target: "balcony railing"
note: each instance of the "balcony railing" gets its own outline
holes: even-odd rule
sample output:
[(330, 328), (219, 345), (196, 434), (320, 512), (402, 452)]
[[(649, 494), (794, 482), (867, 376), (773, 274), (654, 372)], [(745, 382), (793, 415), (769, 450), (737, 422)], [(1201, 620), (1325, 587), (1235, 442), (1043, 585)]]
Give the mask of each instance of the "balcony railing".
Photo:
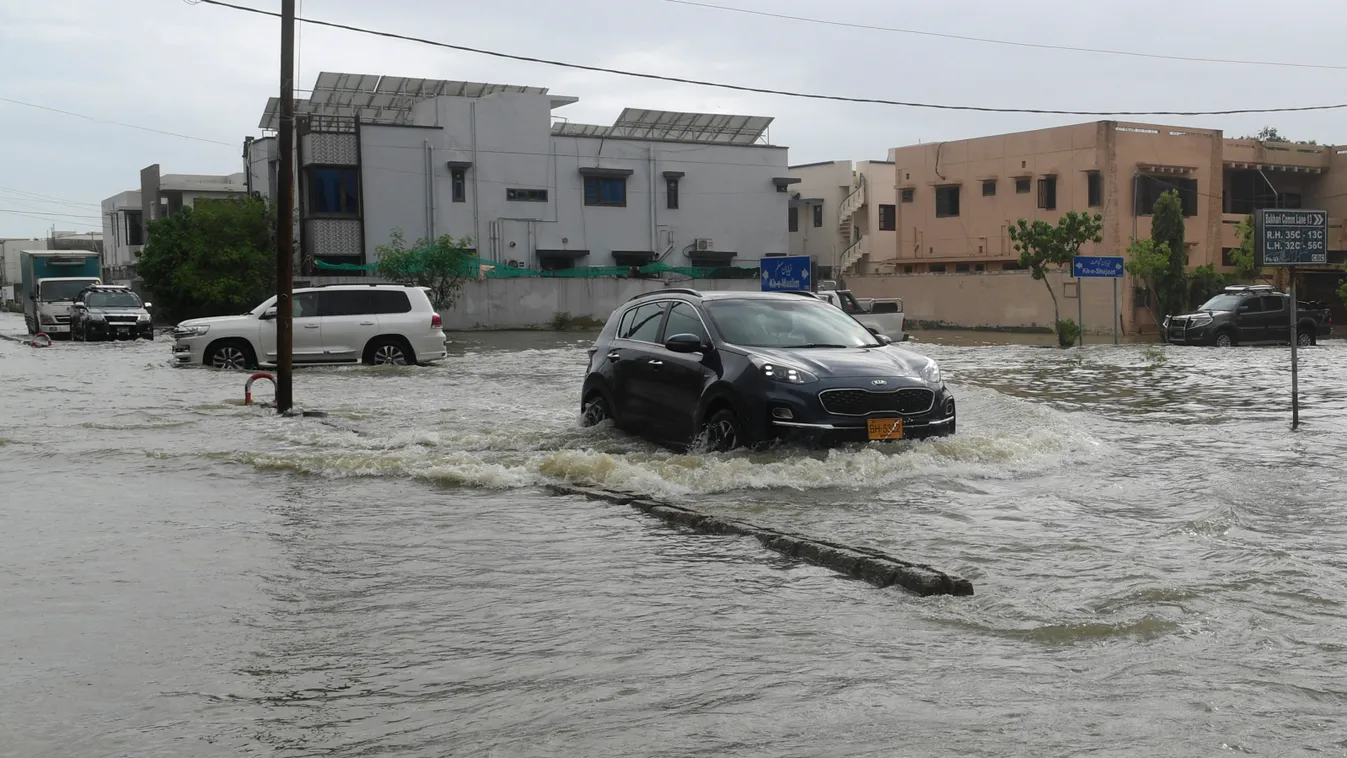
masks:
[(845, 272), (863, 256), (869, 252), (868, 247), (868, 237), (862, 237), (842, 252), (839, 261), (839, 270)]
[(1228, 139), (1223, 141), (1222, 158), (1224, 163), (1242, 167), (1246, 166), (1253, 167), (1258, 166), (1273, 167), (1294, 171), (1320, 172), (1328, 169), (1332, 151), (1327, 146), (1273, 142), (1262, 143), (1252, 140), (1232, 140)]
[(866, 204), (866, 188), (863, 176), (859, 184), (847, 197), (839, 206), (838, 217), (839, 226), (845, 225), (849, 224), (852, 216)]

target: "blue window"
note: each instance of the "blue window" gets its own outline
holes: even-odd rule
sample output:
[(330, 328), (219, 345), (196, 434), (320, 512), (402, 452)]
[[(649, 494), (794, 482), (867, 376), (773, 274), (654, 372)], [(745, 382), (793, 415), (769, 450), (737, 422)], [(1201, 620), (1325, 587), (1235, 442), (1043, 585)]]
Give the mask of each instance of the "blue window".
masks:
[(615, 206), (626, 207), (626, 177), (602, 177), (590, 176), (585, 178), (585, 205), (592, 206)]
[(308, 168), (308, 213), (318, 215), (357, 215), (359, 210), (358, 199), (359, 194), (357, 169), (353, 167), (338, 167), (321, 166)]

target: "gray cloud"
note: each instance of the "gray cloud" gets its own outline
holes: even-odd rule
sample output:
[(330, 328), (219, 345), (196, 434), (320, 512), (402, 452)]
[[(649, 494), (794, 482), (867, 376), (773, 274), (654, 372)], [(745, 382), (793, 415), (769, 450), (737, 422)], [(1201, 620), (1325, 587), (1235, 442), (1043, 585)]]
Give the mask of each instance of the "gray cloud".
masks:
[[(1320, 104), (1343, 98), (1340, 83), (1347, 72), (1178, 62), (1008, 47), (749, 16), (648, 0), (516, 0), (510, 3), (452, 4), (415, 0), (301, 0), (302, 13), (318, 18), (522, 54), (603, 66), (801, 91), (946, 103), (1082, 109), (1212, 109)], [(16, 189), (89, 204), (135, 185), (139, 168), (158, 161), (166, 172), (223, 173), (239, 170), (242, 137), (253, 133), (266, 99), (276, 89), (279, 29), (275, 19), (178, 0), (0, 0), (0, 41), (10, 74), (0, 84), (0, 96), (229, 143), (224, 146), (147, 133), (0, 102), (0, 136), (8, 148), (0, 162), (0, 208), (97, 216), (92, 205), (59, 205), (12, 192)], [(639, 80), (498, 59), (301, 25), (299, 85), (309, 87), (321, 69), (537, 85), (582, 99), (556, 113), (573, 121), (610, 123), (623, 106), (772, 115), (772, 141), (791, 147), (791, 161), (884, 158), (888, 147), (1042, 127), (1089, 118), (944, 112), (801, 100)], [(1267, 3), (1070, 0), (911, 0), (841, 0), (823, 5), (795, 0), (711, 0), (771, 12), (996, 38), (1197, 56), (1329, 62), (1336, 26), (1321, 22), (1339, 8), (1328, 0)], [(1315, 113), (1158, 120), (1224, 129), (1235, 137), (1272, 123), (1290, 137), (1345, 142), (1342, 112)], [(0, 215), (0, 236), (35, 234), (48, 227), (97, 226), (98, 219)], [(278, 8), (273, 0), (239, 0), (259, 7)]]

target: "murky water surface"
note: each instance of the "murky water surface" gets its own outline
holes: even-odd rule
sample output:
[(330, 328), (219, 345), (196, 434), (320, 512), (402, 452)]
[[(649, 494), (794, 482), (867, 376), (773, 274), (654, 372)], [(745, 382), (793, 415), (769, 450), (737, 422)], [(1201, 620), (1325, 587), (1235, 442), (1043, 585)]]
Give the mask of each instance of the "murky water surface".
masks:
[[(452, 360), (436, 368), (300, 370), (298, 402), (330, 417), (286, 421), (241, 404), (244, 375), (169, 367), (167, 342), (30, 348), (0, 340), (0, 756), (812, 756), (1344, 754), (1347, 749), (1347, 344), (1336, 342), (1302, 352), (1303, 429), (1290, 432), (1288, 350), (1092, 346), (1075, 352), (936, 335), (911, 347), (938, 358), (960, 398), (960, 435), (950, 440), (815, 452), (792, 449), (690, 458), (575, 423), (586, 335), (457, 335)], [(635, 489), (763, 523), (881, 547), (973, 578), (976, 597), (921, 599), (874, 588), (765, 552), (754, 541), (680, 533), (624, 507), (544, 495), (540, 485), (565, 479)], [(19, 332), (22, 320), (1, 316), (0, 332)]]

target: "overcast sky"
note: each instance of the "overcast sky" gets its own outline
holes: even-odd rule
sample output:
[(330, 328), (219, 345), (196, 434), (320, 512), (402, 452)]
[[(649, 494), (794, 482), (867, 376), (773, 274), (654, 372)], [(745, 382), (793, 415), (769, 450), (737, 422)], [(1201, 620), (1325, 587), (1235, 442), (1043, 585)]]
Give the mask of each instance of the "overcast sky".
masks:
[[(300, 15), (507, 52), (609, 67), (789, 90), (939, 103), (1082, 110), (1208, 110), (1327, 104), (1347, 101), (1347, 70), (1184, 62), (1016, 47), (754, 16), (652, 0), (519, 0), (477, 3), (428, 0), (300, 0)], [(50, 228), (98, 230), (101, 199), (138, 186), (139, 169), (158, 162), (165, 173), (225, 174), (240, 171), (242, 138), (254, 134), (266, 99), (277, 90), (279, 23), (276, 19), (182, 0), (0, 0), (1, 98), (67, 111), (92, 119), (0, 101), (0, 237), (40, 235)], [(573, 121), (610, 124), (622, 107), (774, 115), (770, 138), (789, 147), (792, 164), (834, 159), (882, 159), (890, 147), (1095, 120), (1090, 117), (981, 114), (813, 101), (669, 84), (492, 58), (300, 24), (299, 87), (310, 87), (320, 70), (534, 85), (581, 100), (555, 112)], [(1341, 42), (1340, 6), (1331, 0), (1287, 0), (1274, 4), (1237, 0), (903, 0), (705, 0), (713, 4), (862, 24), (1010, 40), (1177, 55), (1347, 65)], [(1286, 137), (1347, 144), (1347, 110), (1153, 121), (1223, 129), (1236, 137), (1273, 123)], [(113, 125), (113, 121), (201, 138), (187, 139)], [(234, 0), (243, 5), (279, 10), (280, 0)]]

